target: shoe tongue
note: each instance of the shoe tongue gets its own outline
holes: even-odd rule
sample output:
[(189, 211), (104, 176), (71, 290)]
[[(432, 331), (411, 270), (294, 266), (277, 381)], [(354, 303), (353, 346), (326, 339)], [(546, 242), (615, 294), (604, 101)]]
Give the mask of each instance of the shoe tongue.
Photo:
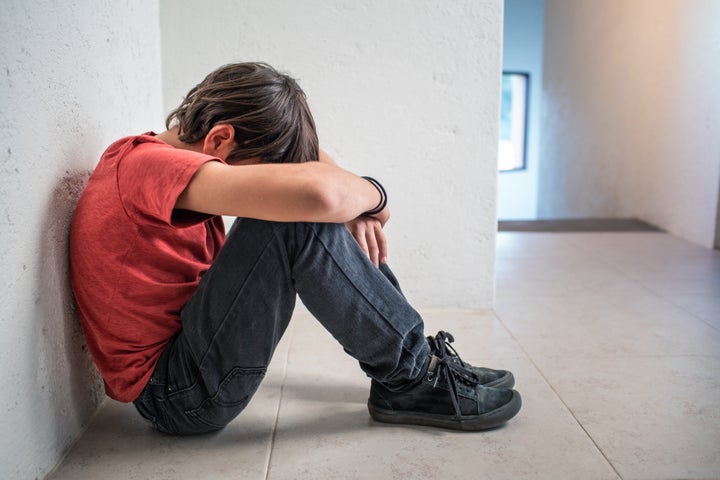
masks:
[(436, 355), (432, 355), (428, 366), (428, 371), (431, 372), (435, 372), (439, 359)]

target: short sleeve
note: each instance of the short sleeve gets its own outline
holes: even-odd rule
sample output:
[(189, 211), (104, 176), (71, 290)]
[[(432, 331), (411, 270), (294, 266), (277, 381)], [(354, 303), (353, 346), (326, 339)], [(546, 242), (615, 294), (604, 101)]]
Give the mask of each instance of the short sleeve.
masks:
[(210, 161), (221, 161), (220, 159), (207, 155), (187, 150), (177, 149), (151, 137), (147, 137), (149, 140), (135, 146), (117, 165), (117, 181), (120, 200), (128, 216), (135, 222), (157, 221), (171, 225), (175, 224), (177, 218), (182, 218), (181, 223), (197, 223), (192, 221), (194, 217), (199, 221), (207, 219), (207, 215), (190, 215), (186, 212), (179, 216), (174, 215), (174, 207), (180, 194), (184, 191), (193, 176), (202, 165)]

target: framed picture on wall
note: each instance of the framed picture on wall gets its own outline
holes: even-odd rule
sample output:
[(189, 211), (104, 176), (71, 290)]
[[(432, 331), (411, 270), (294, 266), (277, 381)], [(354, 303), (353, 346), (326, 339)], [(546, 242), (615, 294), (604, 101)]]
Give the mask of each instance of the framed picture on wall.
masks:
[(526, 169), (526, 140), (528, 105), (529, 73), (504, 71), (502, 79), (501, 113), (500, 124), (499, 155), (498, 163), (500, 172)]

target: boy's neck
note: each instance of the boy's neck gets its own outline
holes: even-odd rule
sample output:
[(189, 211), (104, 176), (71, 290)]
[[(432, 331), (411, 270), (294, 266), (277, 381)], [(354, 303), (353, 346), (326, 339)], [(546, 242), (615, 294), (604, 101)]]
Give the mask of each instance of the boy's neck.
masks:
[(195, 144), (191, 144), (181, 141), (178, 137), (178, 128), (174, 127), (170, 129), (157, 135), (156, 134), (156, 138), (176, 148), (200, 152), (201, 154), (203, 151), (203, 146), (202, 142), (196, 142)]

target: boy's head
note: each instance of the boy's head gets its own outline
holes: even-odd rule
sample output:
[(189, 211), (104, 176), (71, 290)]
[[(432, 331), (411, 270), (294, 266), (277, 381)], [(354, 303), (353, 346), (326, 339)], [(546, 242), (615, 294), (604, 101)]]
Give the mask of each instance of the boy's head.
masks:
[(264, 63), (237, 63), (223, 66), (211, 73), (198, 85), (191, 90), (178, 108), (171, 112), (166, 121), (166, 128), (177, 126), (179, 139), (187, 143), (195, 143), (204, 139), (212, 127), (218, 124), (232, 125), (237, 146), (227, 158), (228, 163), (255, 157), (260, 157), (262, 162), (275, 163), (298, 163), (318, 159), (319, 147), (315, 124), (303, 92), (295, 80)]

